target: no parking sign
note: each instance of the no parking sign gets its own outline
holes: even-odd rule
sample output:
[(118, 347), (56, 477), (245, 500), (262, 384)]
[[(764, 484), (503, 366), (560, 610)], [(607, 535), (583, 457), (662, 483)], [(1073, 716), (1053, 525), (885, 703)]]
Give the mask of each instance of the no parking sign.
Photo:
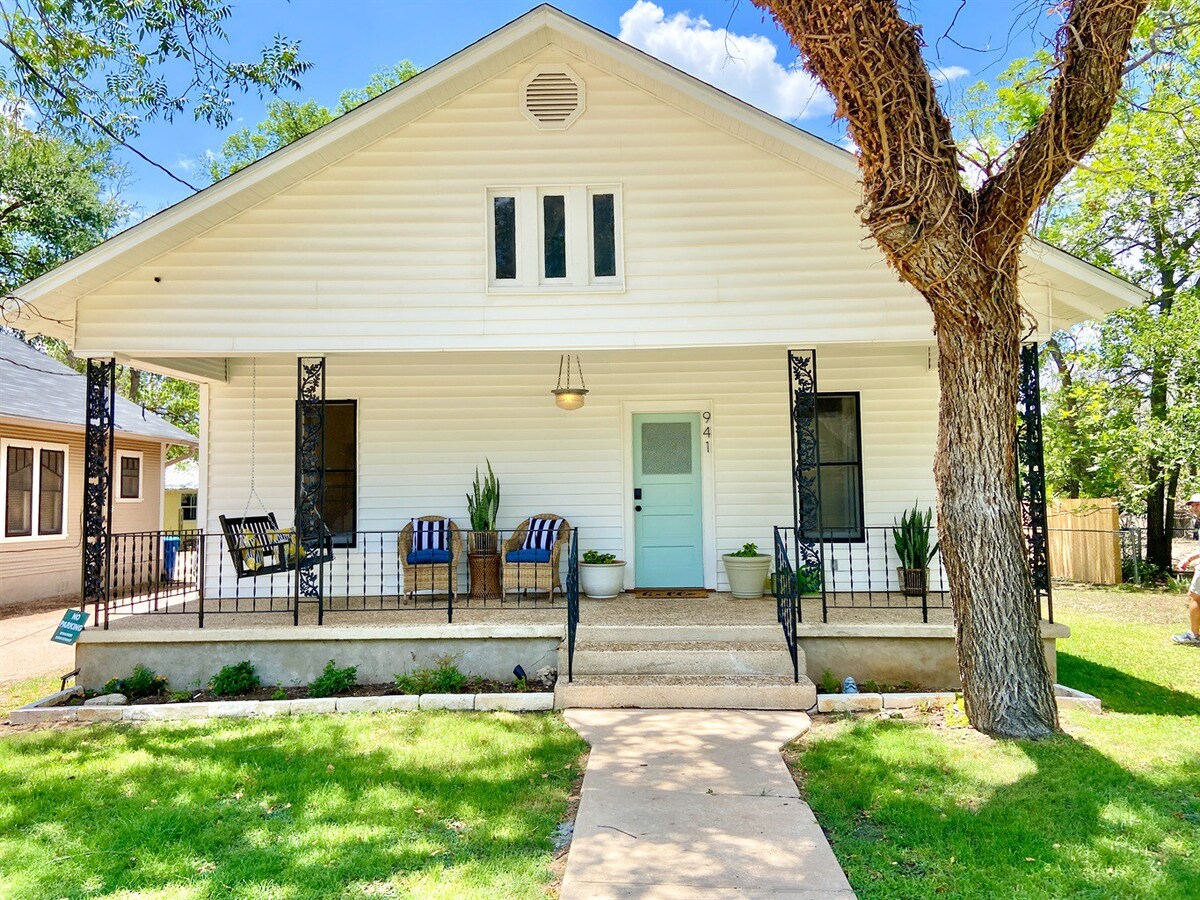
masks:
[(68, 609), (51, 638), (53, 642), (70, 645), (74, 644), (84, 629), (86, 622), (90, 616), (89, 613), (79, 610)]

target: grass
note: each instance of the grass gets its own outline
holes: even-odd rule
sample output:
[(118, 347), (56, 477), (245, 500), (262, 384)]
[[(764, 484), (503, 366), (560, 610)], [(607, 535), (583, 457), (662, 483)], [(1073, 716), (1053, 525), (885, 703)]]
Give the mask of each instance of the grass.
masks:
[(1200, 843), (1200, 650), (1170, 645), (1169, 634), (1184, 629), (1184, 600), (1178, 595), (1107, 591), (1058, 591), (1055, 618), (1072, 627), (1072, 637), (1059, 643), (1059, 681), (1101, 697), (1107, 711), (1099, 718), (1077, 710), (1062, 715), (1064, 735), (1038, 742), (993, 740), (968, 729), (947, 729), (929, 721), (825, 720), (791, 749), (790, 758), (807, 796), (860, 898), (970, 897), (1110, 897), (1133, 898), (1200, 896), (1200, 869), (1193, 854)]
[(12, 735), (0, 741), (0, 897), (10, 900), (54, 897), (233, 898), (446, 897), (544, 897), (551, 875), (551, 833), (563, 816), (584, 745), (557, 715), (412, 713), (263, 719), (162, 726), (92, 726)]
[(10, 711), (60, 690), (61, 680), (58, 675), (42, 675), (20, 681), (0, 683), (0, 722), (4, 721)]

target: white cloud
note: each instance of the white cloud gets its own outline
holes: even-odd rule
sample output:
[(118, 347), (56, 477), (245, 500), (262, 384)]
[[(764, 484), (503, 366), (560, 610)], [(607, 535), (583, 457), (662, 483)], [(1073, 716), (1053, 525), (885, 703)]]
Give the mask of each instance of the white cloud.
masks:
[(970, 74), (970, 70), (960, 66), (930, 66), (930, 73), (935, 84), (942, 85), (966, 76)]
[(620, 39), (769, 113), (785, 119), (798, 119), (831, 114), (835, 105), (814, 78), (795, 66), (785, 66), (776, 59), (779, 48), (768, 38), (758, 35), (740, 35), (723, 28), (715, 28), (705, 19), (685, 11), (667, 16), (663, 8), (648, 0), (638, 0), (620, 18)]

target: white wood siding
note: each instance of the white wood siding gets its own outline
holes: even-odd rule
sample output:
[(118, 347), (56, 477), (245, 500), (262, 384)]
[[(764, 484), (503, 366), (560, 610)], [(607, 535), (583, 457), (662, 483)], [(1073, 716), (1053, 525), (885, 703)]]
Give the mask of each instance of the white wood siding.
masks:
[[(552, 46), (372, 144), (333, 163), (80, 300), (76, 350), (151, 356), (369, 350), (678, 346), (929, 339), (931, 318), (924, 301), (895, 277), (876, 250), (865, 246), (855, 209), (859, 193), (789, 162)], [(626, 290), (621, 293), (487, 295), (486, 192), (488, 185), (617, 183), (622, 186)], [(539, 130), (523, 117), (517, 102), (519, 81), (535, 64), (567, 60), (587, 83), (587, 112), (561, 133)]]
[[(465, 497), (476, 467), (490, 459), (503, 487), (499, 527), (510, 528), (532, 513), (557, 512), (580, 528), (580, 548), (625, 553), (624, 516), (630, 501), (623, 486), (622, 404), (685, 399), (710, 401), (713, 414), (714, 509), (717, 552), (727, 552), (749, 541), (771, 548), (773, 527), (792, 520), (786, 351), (785, 347), (589, 352), (581, 358), (590, 393), (584, 409), (567, 413), (554, 407), (551, 395), (559, 360), (553, 353), (345, 354), (328, 357), (327, 398), (358, 400), (359, 530), (398, 530), (414, 516), (443, 513), (468, 526)], [(936, 374), (928, 370), (928, 345), (838, 345), (819, 348), (819, 382), (821, 391), (861, 391), (866, 524), (888, 526), (904, 507), (934, 502), (932, 470), (936, 423)], [(293, 503), (295, 361), (270, 356), (257, 361), (257, 412), (251, 413), (252, 362), (231, 359), (229, 383), (208, 386), (207, 528), (219, 532), (218, 514), (242, 515), (249, 494), (252, 420), (257, 493), (282, 522), (290, 520)], [(356, 572), (356, 551), (338, 551), (341, 567)]]

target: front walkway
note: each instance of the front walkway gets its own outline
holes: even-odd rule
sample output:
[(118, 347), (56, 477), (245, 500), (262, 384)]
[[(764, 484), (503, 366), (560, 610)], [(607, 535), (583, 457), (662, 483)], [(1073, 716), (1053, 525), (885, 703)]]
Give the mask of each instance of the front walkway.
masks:
[(778, 750), (782, 744), (808, 729), (809, 719), (804, 713), (730, 710), (572, 710), (565, 713), (570, 724), (592, 745), (561, 894), (562, 900), (585, 898), (675, 898), (730, 897), (853, 898), (853, 892), (810, 808), (804, 803)]
[(50, 639), (63, 615), (63, 610), (58, 609), (0, 619), (0, 683), (23, 680), (50, 673), (61, 675), (74, 669), (74, 647), (53, 643)]

